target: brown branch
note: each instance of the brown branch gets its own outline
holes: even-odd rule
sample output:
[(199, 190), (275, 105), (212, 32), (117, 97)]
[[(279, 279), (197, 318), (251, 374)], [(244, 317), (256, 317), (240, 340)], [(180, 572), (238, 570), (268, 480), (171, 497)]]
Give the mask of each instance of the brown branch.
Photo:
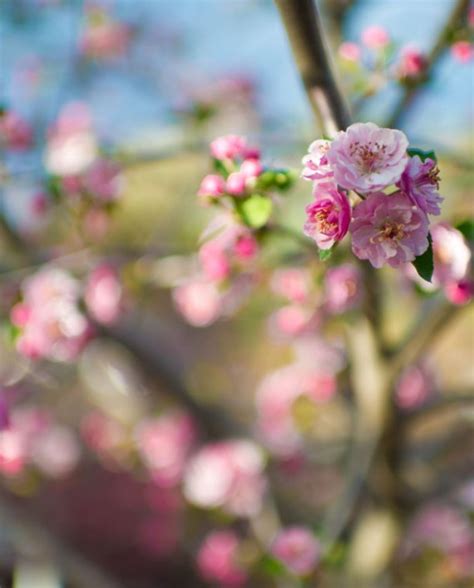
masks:
[(350, 124), (350, 116), (348, 107), (336, 82), (330, 62), (324, 39), (318, 10), (313, 0), (275, 0), (285, 26), (296, 63), (307, 93), (308, 98), (322, 130), (329, 136), (334, 136), (339, 130), (344, 129)]
[(438, 37), (429, 54), (427, 60), (427, 65), (423, 77), (420, 77), (419, 81), (415, 81), (404, 87), (404, 91), (393, 112), (386, 126), (394, 128), (400, 127), (409, 108), (420, 94), (425, 84), (431, 77), (435, 66), (439, 58), (447, 48), (450, 33), (453, 31), (462, 19), (467, 17), (470, 0), (457, 0), (449, 17), (447, 22), (440, 32)]

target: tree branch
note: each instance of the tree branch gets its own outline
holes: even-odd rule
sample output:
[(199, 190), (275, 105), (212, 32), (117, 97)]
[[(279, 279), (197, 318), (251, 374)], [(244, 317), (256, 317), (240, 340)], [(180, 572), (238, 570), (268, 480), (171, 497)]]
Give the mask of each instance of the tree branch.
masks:
[(438, 37), (429, 54), (427, 60), (427, 66), (423, 77), (409, 85), (405, 86), (404, 91), (391, 116), (386, 126), (393, 128), (400, 127), (407, 112), (410, 106), (412, 106), (416, 98), (420, 93), (423, 88), (425, 83), (430, 79), (437, 61), (447, 47), (450, 33), (467, 14), (469, 6), (470, 0), (457, 0), (454, 5), (453, 9), (445, 25), (440, 32)]

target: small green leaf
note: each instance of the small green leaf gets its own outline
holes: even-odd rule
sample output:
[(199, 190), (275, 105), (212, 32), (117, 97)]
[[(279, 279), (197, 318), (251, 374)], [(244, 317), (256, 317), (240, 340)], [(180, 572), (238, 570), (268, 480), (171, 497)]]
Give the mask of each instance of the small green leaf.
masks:
[(422, 254), (415, 258), (413, 265), (417, 271), (421, 278), (431, 283), (432, 276), (434, 269), (433, 253), (432, 244), (432, 239), (430, 234), (428, 235), (429, 245), (426, 251)]
[(260, 562), (260, 566), (263, 572), (270, 576), (279, 576), (283, 575), (286, 571), (285, 565), (278, 560), (268, 555), (262, 557)]
[(52, 200), (56, 203), (60, 201), (63, 194), (63, 190), (60, 177), (51, 175), (46, 178), (46, 186), (47, 190), (51, 196)]
[(273, 205), (271, 199), (259, 194), (255, 194), (243, 200), (236, 200), (236, 208), (242, 219), (245, 224), (254, 229), (262, 228), (267, 222), (272, 212)]
[(410, 148), (406, 150), (408, 151), (407, 152), (410, 157), (418, 156), (423, 162), (427, 159), (430, 159), (436, 162), (437, 160), (436, 154), (435, 154), (434, 150), (426, 151), (423, 150), (418, 148)]
[(321, 261), (325, 261), (331, 257), (332, 253), (332, 249), (325, 249), (327, 250), (320, 249), (319, 252), (319, 258)]
[(273, 187), (275, 183), (275, 170), (268, 169), (258, 176), (256, 185), (258, 189), (265, 190), (269, 189)]
[(226, 165), (220, 160), (215, 158), (213, 160), (213, 167), (216, 172), (217, 172), (225, 178), (229, 176), (230, 172)]
[(455, 228), (462, 233), (466, 240), (470, 242), (474, 241), (474, 220), (467, 219), (467, 220), (462, 221), (455, 225)]

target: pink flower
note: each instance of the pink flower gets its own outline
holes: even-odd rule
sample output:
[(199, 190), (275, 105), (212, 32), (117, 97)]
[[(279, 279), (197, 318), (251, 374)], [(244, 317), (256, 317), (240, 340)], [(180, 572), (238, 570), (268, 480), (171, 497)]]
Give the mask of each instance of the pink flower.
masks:
[(87, 307), (92, 316), (99, 322), (105, 324), (111, 324), (117, 320), (122, 309), (123, 293), (121, 284), (117, 273), (114, 268), (106, 264), (103, 264), (94, 269), (89, 276), (84, 296)]
[(246, 517), (256, 515), (261, 509), (266, 482), (263, 476), (264, 461), (261, 449), (249, 440), (230, 440), (210, 444), (202, 448), (194, 457), (187, 466), (184, 480), (184, 493), (187, 499), (192, 503), (203, 508), (221, 508), (233, 515)]
[(209, 534), (200, 548), (197, 557), (197, 563), (200, 574), (206, 581), (217, 583), (222, 587), (237, 588), (244, 585), (247, 579), (247, 575), (245, 571), (238, 562), (239, 540), (236, 534), (232, 531), (216, 531)]
[(215, 281), (221, 281), (225, 279), (230, 275), (231, 269), (229, 258), (227, 253), (221, 242), (217, 239), (203, 243), (199, 251), (199, 259), (204, 272), (209, 279)]
[(123, 178), (120, 167), (112, 161), (105, 159), (99, 159), (84, 173), (84, 187), (89, 194), (101, 201), (105, 202), (116, 201), (123, 189)]
[(351, 210), (349, 202), (346, 194), (338, 190), (335, 184), (329, 183), (315, 184), (314, 198), (316, 199), (311, 204), (306, 207), (307, 220), (304, 226), (304, 233), (308, 236), (314, 239), (320, 249), (330, 249), (336, 242), (341, 240), (347, 232), (350, 224)]
[(309, 147), (307, 155), (303, 157), (302, 162), (304, 167), (301, 174), (304, 179), (315, 181), (319, 180), (323, 180), (327, 178), (332, 178), (333, 173), (328, 161), (327, 156), (331, 143), (326, 140), (315, 140)]
[(192, 326), (199, 327), (207, 326), (215, 321), (220, 316), (222, 309), (222, 299), (220, 294), (215, 285), (200, 278), (190, 281), (174, 289), (173, 294), (173, 298), (176, 308), (182, 315)]
[(428, 64), (427, 58), (425, 54), (415, 47), (405, 47), (401, 53), (400, 62), (398, 65), (398, 75), (402, 78), (410, 78), (418, 76), (424, 72)]
[(454, 43), (451, 47), (451, 52), (454, 58), (458, 61), (463, 64), (468, 63), (473, 59), (474, 55), (474, 46), (468, 41), (461, 40)]
[(330, 268), (326, 273), (325, 288), (326, 302), (326, 306), (329, 312), (337, 314), (345, 312), (355, 307), (360, 302), (361, 296), (361, 277), (358, 268), (352, 264), (347, 263), (342, 265)]
[(305, 269), (294, 267), (296, 268), (285, 268), (277, 269), (274, 273), (271, 280), (271, 287), (274, 292), (279, 295), (287, 298), (291, 301), (300, 303), (305, 301), (309, 294), (310, 286), (310, 278), (307, 271)]
[(23, 329), (17, 341), (17, 348), (19, 352), (29, 357), (35, 358), (44, 357), (49, 359), (66, 361), (74, 359), (83, 348), (90, 334), (90, 326), (87, 320), (80, 311), (78, 306), (80, 291), (79, 284), (68, 274), (62, 270), (50, 267), (45, 267), (22, 283), (23, 302), (21, 307), (14, 307), (11, 318)]
[(210, 145), (211, 155), (215, 158), (221, 160), (233, 160), (237, 158), (245, 158), (248, 149), (246, 139), (243, 137), (236, 135), (229, 135), (216, 138)]
[(201, 197), (217, 198), (221, 196), (225, 193), (225, 189), (226, 185), (224, 178), (215, 174), (211, 174), (204, 177), (202, 181), (198, 192), (198, 196)]
[(433, 391), (433, 379), (424, 367), (420, 366), (410, 366), (403, 371), (397, 383), (395, 393), (395, 399), (398, 406), (403, 409), (414, 409), (424, 404)]
[(350, 42), (343, 42), (339, 47), (338, 52), (339, 56), (343, 59), (347, 61), (355, 62), (359, 62), (361, 55), (361, 51), (360, 47), (356, 43)]
[(427, 214), (440, 215), (440, 203), (444, 200), (438, 192), (439, 184), (439, 170), (435, 161), (428, 158), (423, 162), (419, 156), (416, 155), (410, 158), (402, 175), (397, 185), (403, 193), (407, 195), (410, 200), (423, 211)]
[(380, 49), (384, 49), (390, 42), (390, 37), (386, 29), (380, 26), (374, 25), (366, 28), (362, 33), (362, 41), (368, 48), (377, 50)]
[(79, 443), (74, 433), (69, 429), (63, 426), (55, 425), (48, 428), (34, 440), (31, 448), (30, 455), (32, 462), (46, 475), (53, 478), (60, 478), (65, 476), (71, 472), (77, 465), (80, 459), (81, 452)]
[(281, 308), (270, 317), (272, 322), (283, 335), (295, 336), (303, 332), (310, 326), (313, 312), (302, 306), (297, 304), (291, 304)]
[(156, 483), (162, 486), (173, 486), (180, 482), (182, 477), (187, 460), (196, 439), (196, 430), (194, 422), (190, 416), (184, 413), (170, 413), (157, 418), (149, 419), (139, 424), (136, 434), (138, 448), (143, 460), (150, 470)]
[(290, 571), (299, 576), (304, 576), (310, 573), (315, 568), (321, 557), (321, 546), (318, 540), (308, 528), (299, 526), (293, 526), (282, 530), (275, 539), (271, 548), (272, 554), (285, 565)]
[(239, 172), (234, 172), (229, 175), (226, 182), (226, 191), (230, 194), (236, 196), (240, 196), (244, 194), (246, 187), (246, 177), (243, 173)]
[(25, 150), (31, 146), (33, 141), (33, 131), (29, 124), (19, 115), (13, 111), (8, 110), (8, 111), (1, 113), (0, 111), (0, 146), (4, 146), (8, 149), (19, 151)]
[(333, 170), (335, 182), (344, 188), (367, 193), (383, 189), (399, 180), (407, 164), (408, 156), (406, 152), (408, 145), (408, 141), (404, 133), (398, 130), (379, 127), (373, 123), (356, 123), (348, 127), (346, 131), (341, 131), (333, 141), (327, 154), (327, 158)]
[(435, 224), (431, 228), (431, 233), (433, 241), (434, 264), (433, 281), (434, 284), (443, 287), (463, 280), (466, 276), (471, 258), (471, 252), (461, 232), (444, 222)]
[(359, 259), (368, 259), (374, 267), (379, 268), (386, 263), (393, 267), (398, 267), (404, 263), (413, 261), (417, 256), (422, 254), (428, 248), (428, 233), (429, 225), (427, 217), (424, 212), (414, 206), (410, 200), (402, 193), (397, 193), (389, 196), (380, 192), (370, 195), (354, 208), (353, 217), (350, 230), (352, 235), (352, 250)]

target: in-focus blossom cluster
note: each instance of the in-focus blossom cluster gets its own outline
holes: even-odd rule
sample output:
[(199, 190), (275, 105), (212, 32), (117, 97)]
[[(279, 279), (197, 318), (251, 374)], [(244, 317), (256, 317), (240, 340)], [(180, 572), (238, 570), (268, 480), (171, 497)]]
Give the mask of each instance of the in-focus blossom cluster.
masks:
[(304, 233), (313, 239), (321, 250), (329, 250), (349, 232), (352, 239), (352, 249), (357, 258), (369, 260), (374, 267), (379, 268), (386, 264), (397, 267), (414, 260), (429, 248), (429, 215), (439, 215), (442, 198), (438, 193), (439, 183), (439, 171), (433, 155), (425, 156), (424, 152), (409, 149), (408, 139), (400, 130), (381, 128), (372, 123), (355, 123), (337, 135), (332, 141), (316, 141), (310, 145), (309, 152), (303, 160), (303, 178), (313, 182), (313, 202), (306, 207), (307, 216)]
[(112, 268), (104, 265), (97, 268), (90, 274), (89, 279), (84, 289), (79, 280), (60, 268), (46, 265), (37, 272), (24, 280), (21, 285), (20, 300), (11, 310), (10, 319), (16, 331), (16, 347), (21, 354), (32, 359), (43, 358), (58, 361), (71, 361), (77, 357), (93, 333), (93, 327), (90, 319), (82, 310), (81, 303), (83, 299), (90, 314), (97, 322), (108, 323), (115, 321), (119, 316), (122, 302), (121, 287), (118, 276)]

